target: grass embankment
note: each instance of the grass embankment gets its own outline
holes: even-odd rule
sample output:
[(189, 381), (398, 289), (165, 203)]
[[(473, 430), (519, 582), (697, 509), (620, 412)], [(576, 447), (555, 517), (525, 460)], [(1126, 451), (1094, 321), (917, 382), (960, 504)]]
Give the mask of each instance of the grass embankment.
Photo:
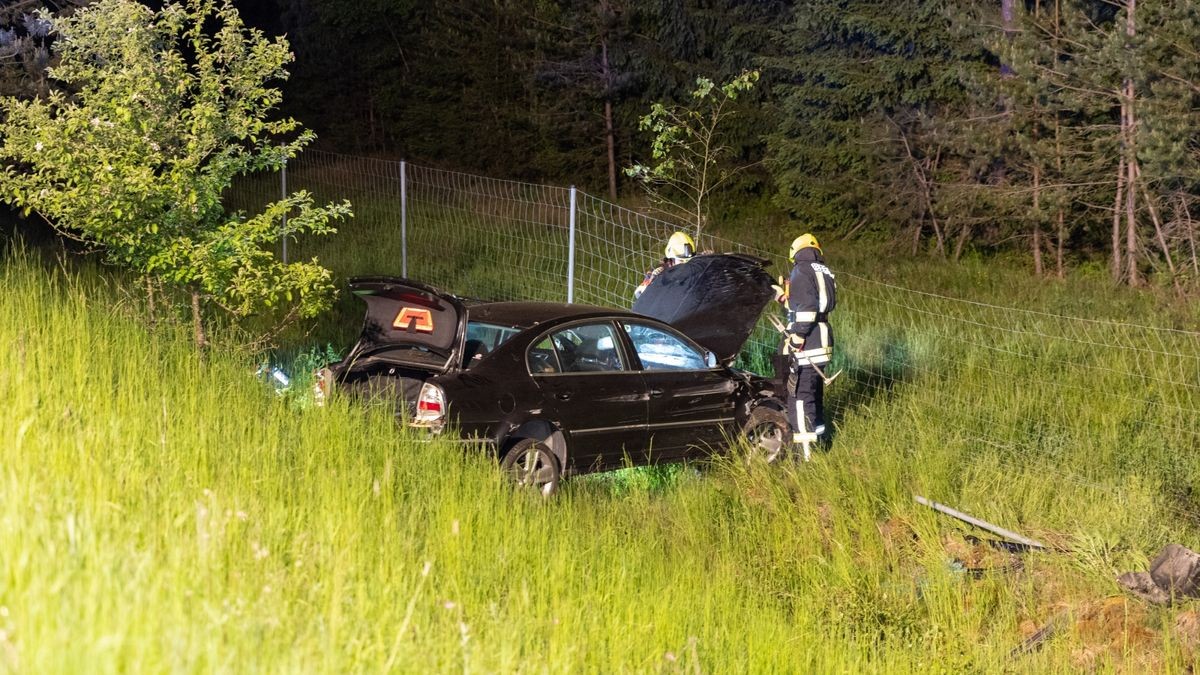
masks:
[[(7, 393), (0, 442), (0, 669), (24, 672), (146, 670), (343, 670), (729, 671), (958, 672), (971, 669), (1183, 668), (1190, 660), (1196, 613), (1148, 608), (1120, 597), (1112, 577), (1139, 568), (1167, 541), (1199, 542), (1186, 497), (1160, 488), (1195, 483), (1193, 391), (1154, 383), (1185, 381), (1194, 362), (1178, 363), (1191, 338), (1167, 334), (1148, 352), (1098, 349), (1090, 329), (1026, 318), (1019, 331), (998, 331), (982, 309), (920, 296), (851, 289), (839, 314), (844, 378), (829, 392), (840, 430), (832, 452), (810, 465), (748, 468), (729, 462), (655, 483), (574, 480), (549, 504), (509, 491), (485, 459), (405, 436), (382, 414), (336, 401), (326, 409), (302, 408), (267, 391), (242, 359), (215, 352), (201, 361), (185, 334), (149, 333), (128, 303), (119, 305), (92, 271), (70, 276), (11, 251), (0, 272), (0, 390)], [(912, 503), (915, 491), (1073, 551), (1012, 557), (963, 538), (971, 532)], [(1062, 629), (1040, 651), (1010, 661), (1008, 651), (1055, 617)]]

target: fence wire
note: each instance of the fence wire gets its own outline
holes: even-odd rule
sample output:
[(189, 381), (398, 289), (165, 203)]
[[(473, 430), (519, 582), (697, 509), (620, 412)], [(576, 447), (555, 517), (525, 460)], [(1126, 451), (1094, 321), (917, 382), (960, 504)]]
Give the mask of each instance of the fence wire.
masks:
[[(845, 373), (827, 396), (836, 421), (874, 417), (904, 389), (910, 407), (890, 414), (899, 436), (922, 427), (943, 429), (949, 437), (1000, 450), (1013, 466), (1069, 465), (1071, 479), (1108, 492), (1115, 489), (1095, 467), (1153, 476), (1168, 491), (1167, 509), (1192, 504), (1191, 488), (1200, 473), (1200, 332), (1064, 315), (945, 296), (838, 270), (839, 308), (832, 321), (839, 343), (833, 367)], [(310, 151), (288, 165), (289, 188), (308, 190), (322, 200), (351, 199), (356, 214), (338, 236), (325, 241), (300, 238), (292, 246), (300, 257), (316, 256), (342, 274), (400, 274), (405, 252), (408, 276), (472, 298), (566, 301), (568, 276), (573, 277), (575, 302), (627, 308), (645, 272), (659, 263), (666, 238), (682, 226), (578, 191), (572, 212), (572, 189), (476, 176), (397, 162)], [(278, 177), (262, 176), (246, 182), (232, 197), (242, 208), (252, 209), (279, 195)], [(740, 362), (761, 372), (767, 370), (778, 339), (767, 326), (759, 326)], [(777, 271), (791, 267), (778, 252), (706, 235), (697, 243), (700, 250), (747, 253), (771, 259)], [(568, 269), (574, 215), (574, 270)], [(406, 242), (399, 239), (402, 216), (406, 222)]]

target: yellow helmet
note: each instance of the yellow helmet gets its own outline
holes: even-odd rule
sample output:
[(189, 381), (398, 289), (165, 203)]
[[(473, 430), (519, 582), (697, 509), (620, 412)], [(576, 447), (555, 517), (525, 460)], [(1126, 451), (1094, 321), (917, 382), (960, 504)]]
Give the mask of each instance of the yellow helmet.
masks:
[(805, 233), (794, 240), (791, 245), (789, 258), (794, 258), (799, 251), (806, 248), (816, 248), (818, 252), (822, 252), (818, 241), (811, 233)]
[(695, 244), (693, 239), (687, 234), (681, 231), (677, 231), (671, 235), (664, 251), (664, 256), (668, 258), (684, 259), (688, 259), (694, 256), (695, 252)]

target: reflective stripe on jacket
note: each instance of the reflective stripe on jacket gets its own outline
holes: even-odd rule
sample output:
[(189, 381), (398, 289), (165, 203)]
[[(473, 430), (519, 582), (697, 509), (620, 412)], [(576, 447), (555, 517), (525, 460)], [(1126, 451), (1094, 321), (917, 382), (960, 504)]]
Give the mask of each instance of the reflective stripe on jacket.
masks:
[(822, 255), (814, 248), (806, 248), (796, 253), (790, 279), (787, 302), (788, 310), (788, 331), (805, 339), (804, 349), (796, 355), (799, 360), (819, 364), (828, 362), (832, 354), (834, 339), (827, 318), (835, 310), (837, 298), (835, 276), (825, 265)]

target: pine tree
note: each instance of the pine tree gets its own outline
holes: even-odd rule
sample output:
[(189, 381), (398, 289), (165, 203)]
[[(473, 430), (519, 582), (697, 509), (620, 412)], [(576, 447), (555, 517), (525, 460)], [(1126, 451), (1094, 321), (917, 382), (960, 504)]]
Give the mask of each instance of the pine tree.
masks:
[[(1054, 4), (1058, 21), (1052, 33), (1044, 21), (1030, 24), (1034, 31), (1055, 46), (1051, 59), (1044, 54), (1025, 61), (1041, 92), (1055, 97), (1063, 157), (1075, 163), (1075, 171), (1063, 181), (1070, 188), (1066, 200), (1075, 205), (1112, 203), (1107, 214), (1092, 208), (1083, 217), (1111, 221), (1110, 264), (1113, 280), (1135, 286), (1143, 282), (1148, 271), (1159, 270), (1178, 287), (1184, 268), (1176, 259), (1189, 258), (1194, 275), (1197, 264), (1191, 252), (1195, 236), (1190, 214), (1195, 193), (1196, 159), (1193, 131), (1200, 120), (1197, 111), (1200, 77), (1194, 44), (1197, 9), (1187, 0), (1172, 0), (1141, 6), (1134, 0), (1123, 0), (1115, 5), (1081, 0), (1062, 0)], [(1035, 55), (1038, 45), (1029, 45), (1025, 53)], [(1095, 177), (1108, 175), (1111, 179), (1099, 182)]]
[(948, 233), (938, 198), (939, 175), (947, 170), (949, 149), (945, 125), (967, 105), (964, 84), (968, 72), (982, 64), (982, 45), (955, 29), (954, 14), (962, 4), (943, 1), (816, 0), (797, 5), (794, 18), (781, 37), (784, 55), (773, 61), (772, 75), (779, 95), (782, 123), (769, 142), (779, 205), (819, 226), (844, 229), (866, 221), (896, 233), (911, 224), (913, 249), (917, 248), (926, 227), (932, 231), (935, 250), (946, 253)]

